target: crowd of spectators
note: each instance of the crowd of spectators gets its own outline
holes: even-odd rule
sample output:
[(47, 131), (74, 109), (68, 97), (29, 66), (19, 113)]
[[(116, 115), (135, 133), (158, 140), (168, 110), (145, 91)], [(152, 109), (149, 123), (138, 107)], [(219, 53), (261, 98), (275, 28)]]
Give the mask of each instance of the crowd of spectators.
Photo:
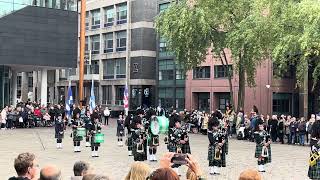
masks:
[[(52, 164), (46, 165), (40, 169), (37, 159), (35, 155), (27, 152), (28, 153), (22, 153), (17, 156), (14, 161), (14, 167), (16, 171), (17, 175), (8, 179), (9, 180), (108, 180), (111, 178), (107, 175), (99, 174), (95, 174), (93, 168), (89, 163), (82, 161), (76, 161), (73, 167), (73, 172), (74, 176), (68, 177), (63, 176), (60, 168)], [(175, 171), (171, 168), (173, 164), (172, 164), (171, 160), (174, 154), (175, 153), (167, 153), (160, 159), (160, 164), (158, 168), (154, 170), (151, 169), (148, 164), (141, 162), (136, 162), (132, 164), (130, 170), (124, 180), (180, 180), (181, 177), (177, 175)], [(188, 154), (186, 159), (188, 168), (186, 175), (187, 180), (204, 180), (203, 174), (201, 170), (200, 166), (193, 156)], [(239, 180), (261, 180), (260, 174), (255, 170), (244, 170), (240, 175)]]

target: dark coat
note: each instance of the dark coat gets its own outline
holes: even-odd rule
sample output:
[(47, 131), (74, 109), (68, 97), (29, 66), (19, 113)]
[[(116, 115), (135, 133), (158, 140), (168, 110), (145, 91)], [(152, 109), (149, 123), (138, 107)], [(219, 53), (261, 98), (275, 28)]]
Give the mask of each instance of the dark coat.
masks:
[(64, 138), (64, 122), (61, 120), (56, 119), (55, 124), (55, 138), (60, 139)]

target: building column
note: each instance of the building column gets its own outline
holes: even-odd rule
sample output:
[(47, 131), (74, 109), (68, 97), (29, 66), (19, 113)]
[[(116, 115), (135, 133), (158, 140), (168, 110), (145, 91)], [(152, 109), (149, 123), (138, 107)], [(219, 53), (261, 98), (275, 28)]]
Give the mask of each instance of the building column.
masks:
[(103, 101), (102, 103), (103, 99), (103, 90), (101, 85), (99, 81), (99, 87), (98, 85), (99, 89), (99, 96), (98, 94), (99, 98), (98, 96), (99, 104), (102, 105)]
[(16, 71), (12, 71), (12, 104), (15, 108), (17, 104), (17, 73)]
[(111, 92), (112, 96), (112, 99), (111, 104), (114, 105), (116, 104), (116, 88), (113, 84), (112, 86), (111, 90), (112, 88), (112, 94)]
[(25, 102), (28, 100), (28, 76), (27, 72), (22, 72), (21, 75), (22, 75), (21, 82), (21, 99), (24, 103)]
[(30, 100), (35, 101), (37, 100), (36, 97), (37, 82), (38, 80), (37, 71), (33, 71), (33, 88), (32, 99)]
[(47, 104), (47, 70), (45, 69), (44, 68), (41, 72), (41, 90), (40, 94), (41, 92), (40, 98), (41, 102), (41, 106), (44, 105), (46, 106)]

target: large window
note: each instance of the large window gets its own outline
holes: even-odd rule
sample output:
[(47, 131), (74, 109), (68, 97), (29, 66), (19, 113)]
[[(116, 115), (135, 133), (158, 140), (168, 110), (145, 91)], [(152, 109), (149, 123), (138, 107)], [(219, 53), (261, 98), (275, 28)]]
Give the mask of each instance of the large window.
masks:
[(96, 29), (100, 28), (100, 10), (93, 10), (95, 11), (91, 11), (92, 17), (92, 22), (91, 22), (92, 24), (91, 29)]
[(170, 3), (171, 2), (167, 3), (161, 4), (159, 6), (159, 12), (161, 12), (165, 10), (169, 7)]
[(169, 56), (170, 54), (167, 48), (167, 44), (165, 39), (161, 37), (160, 36), (159, 45), (159, 56), (162, 57)]
[(112, 86), (110, 85), (108, 86), (102, 86), (102, 104), (106, 104), (108, 105), (112, 104)]
[(173, 96), (174, 94), (174, 89), (172, 88), (159, 88), (158, 91), (159, 103), (160, 103), (162, 107), (164, 107), (168, 108), (173, 106), (173, 108), (175, 104)]
[(230, 71), (231, 75), (232, 78), (233, 74), (233, 70), (232, 65), (228, 65), (228, 67), (227, 67), (223, 65), (215, 65), (214, 68), (214, 77), (217, 78), (227, 78), (228, 76), (228, 70)]
[(175, 106), (176, 108), (181, 110), (184, 109), (185, 105), (185, 89), (183, 88), (176, 88), (176, 106)]
[(115, 86), (116, 92), (116, 103), (114, 104), (119, 105), (123, 105), (123, 99), (125, 87), (123, 86)]
[(104, 53), (113, 52), (113, 33), (107, 33), (109, 34), (105, 34), (104, 37)]
[(111, 59), (113, 60), (108, 60), (104, 61), (104, 79), (117, 79), (126, 78), (126, 60), (124, 59)]
[(89, 30), (89, 13), (87, 10), (86, 14), (85, 23), (85, 29), (88, 30)]
[(292, 95), (288, 93), (273, 93), (273, 114), (279, 114), (277, 115), (284, 114), (291, 114), (292, 112), (292, 107), (291, 109), (292, 103)]
[(210, 78), (210, 66), (204, 66), (200, 67), (197, 67), (193, 69), (193, 78), (196, 79), (205, 79)]
[(112, 5), (111, 7), (107, 7), (105, 10), (105, 22), (104, 27), (109, 27), (113, 26), (114, 22), (114, 9)]
[(119, 31), (121, 32), (116, 32), (117, 45), (116, 50), (116, 51), (120, 52), (118, 51), (125, 51), (126, 49), (126, 41), (127, 35), (126, 31)]
[(99, 54), (100, 52), (100, 35), (94, 35), (96, 36), (92, 36), (91, 39), (91, 50), (92, 52), (90, 53), (95, 54)]
[(89, 40), (87, 35), (85, 38), (85, 51), (88, 52), (89, 50)]
[(185, 78), (185, 74), (184, 70), (180, 69), (176, 69), (176, 80), (184, 80)]
[(172, 60), (159, 60), (159, 80), (173, 80), (175, 78), (174, 75), (174, 61)]
[(127, 23), (127, 5), (128, 4), (125, 3), (117, 5), (117, 24), (122, 24)]

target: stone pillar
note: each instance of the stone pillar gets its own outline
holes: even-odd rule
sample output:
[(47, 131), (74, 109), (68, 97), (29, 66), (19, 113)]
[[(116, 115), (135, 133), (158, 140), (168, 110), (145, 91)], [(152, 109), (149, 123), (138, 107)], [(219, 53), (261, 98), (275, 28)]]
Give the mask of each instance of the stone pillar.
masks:
[(103, 99), (103, 90), (101, 85), (99, 82), (99, 86), (97, 87), (99, 87), (98, 98), (97, 97), (98, 101), (99, 102), (97, 103), (101, 105), (103, 102), (102, 103)]
[(27, 72), (22, 72), (21, 75), (22, 75), (21, 82), (21, 99), (24, 103), (25, 102), (28, 100), (28, 76)]
[(44, 68), (41, 72), (41, 94), (40, 99), (41, 101), (41, 105), (45, 105), (46, 107), (47, 103), (47, 70), (45, 69)]
[(16, 71), (12, 71), (12, 105), (15, 107), (17, 104), (17, 73)]
[(112, 85), (112, 89), (111, 87), (112, 90), (111, 95), (112, 93), (112, 98), (111, 101), (112, 99), (111, 104), (114, 105), (116, 104), (116, 86)]

